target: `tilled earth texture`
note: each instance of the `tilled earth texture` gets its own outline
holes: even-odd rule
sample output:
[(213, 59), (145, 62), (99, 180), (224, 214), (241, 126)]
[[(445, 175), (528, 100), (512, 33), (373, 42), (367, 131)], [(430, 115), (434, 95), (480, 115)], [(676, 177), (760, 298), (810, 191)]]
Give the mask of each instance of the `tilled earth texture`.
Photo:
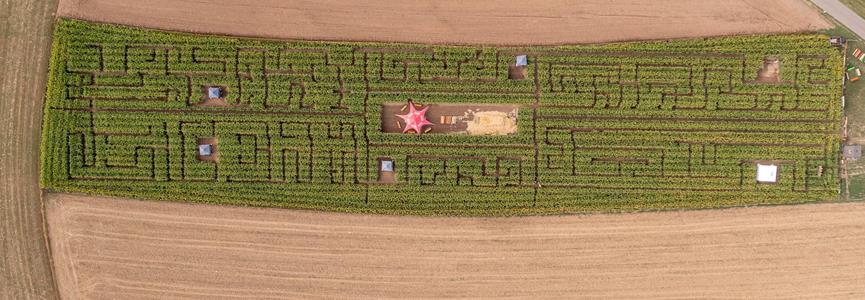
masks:
[(719, 1), (668, 0), (650, 1), (628, 0), (546, 1), (468, 1), (455, 0), (441, 1), (430, 0), (393, 2), (384, 0), (341, 1), (335, 0), (310, 1), (176, 0), (137, 1), (133, 0), (62, 0), (58, 12), (59, 16), (111, 23), (183, 31), (246, 36), (316, 40), (363, 41), (394, 41), (427, 43), (533, 45), (701, 37), (740, 34), (810, 31), (831, 27), (818, 13), (799, 0), (741, 0)]
[(0, 258), (0, 299), (52, 299), (57, 297), (52, 276), (49, 251), (44, 240), (39, 183), (39, 145), (43, 98), (45, 93), (45, 81), (50, 49), (53, 18), (51, 13), (56, 9), (57, 1), (15, 1), (1, 0), (0, 5)]
[(59, 288), (66, 299), (256, 298), (351, 298), (355, 299), (516, 297), (534, 299), (579, 297), (615, 299), (728, 298), (769, 299), (865, 299), (865, 225), (865, 203), (821, 204), (652, 213), (500, 218), (441, 218), (364, 215), (125, 200), (51, 193), (46, 200), (49, 229), (57, 266)]

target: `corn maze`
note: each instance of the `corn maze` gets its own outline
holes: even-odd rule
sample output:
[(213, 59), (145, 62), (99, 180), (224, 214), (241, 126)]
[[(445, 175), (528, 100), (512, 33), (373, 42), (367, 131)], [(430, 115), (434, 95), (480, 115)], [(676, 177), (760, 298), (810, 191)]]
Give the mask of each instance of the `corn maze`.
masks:
[[(456, 215), (502, 215), (713, 207), (817, 201), (837, 198), (843, 56), (820, 35), (773, 35), (599, 45), (510, 48), (400, 44), (260, 40), (173, 33), (61, 19), (56, 29), (44, 121), (42, 150), (43, 186), (51, 190), (169, 200), (378, 213)], [(518, 106), (517, 133), (508, 135), (410, 134), (382, 132), (382, 105), (410, 100), (420, 104), (485, 104)], [(777, 180), (771, 184), (755, 180), (758, 164), (777, 165)], [(528, 56), (522, 79), (512, 79), (516, 55)], [(383, 159), (391, 162), (388, 183), (381, 180)]]

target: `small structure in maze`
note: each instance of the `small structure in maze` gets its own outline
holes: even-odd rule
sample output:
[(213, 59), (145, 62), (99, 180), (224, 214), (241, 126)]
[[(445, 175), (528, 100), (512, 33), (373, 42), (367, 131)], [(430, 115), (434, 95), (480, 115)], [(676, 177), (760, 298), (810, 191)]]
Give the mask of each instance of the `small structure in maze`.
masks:
[(756, 164), (757, 170), (756, 181), (760, 183), (776, 183), (778, 180), (778, 171), (779, 167), (775, 164), (770, 162), (759, 162)]
[(218, 139), (214, 137), (209, 137), (205, 138), (197, 138), (197, 148), (198, 150), (197, 155), (197, 159), (201, 161), (211, 162), (215, 163), (219, 161), (218, 153), (217, 151)]
[(196, 104), (198, 106), (229, 106), (225, 99), (228, 93), (227, 88), (228, 87), (216, 85), (208, 85), (206, 86), (202, 86), (202, 92), (203, 94), (202, 101)]
[(219, 87), (208, 87), (207, 90), (208, 95), (208, 99), (214, 99), (223, 98), (222, 93), (222, 89)]
[(394, 160), (389, 157), (380, 157), (377, 159), (378, 163), (378, 183), (396, 183), (396, 177)]
[(198, 146), (199, 150), (199, 155), (202, 156), (210, 156), (212, 153), (212, 145), (210, 144), (202, 144)]
[(526, 78), (527, 74), (527, 55), (517, 55), (515, 58), (515, 63), (509, 65), (508, 72), (508, 79), (521, 80)]
[(527, 66), (527, 55), (517, 55), (516, 57), (516, 61), (515, 65), (518, 67), (523, 67)]

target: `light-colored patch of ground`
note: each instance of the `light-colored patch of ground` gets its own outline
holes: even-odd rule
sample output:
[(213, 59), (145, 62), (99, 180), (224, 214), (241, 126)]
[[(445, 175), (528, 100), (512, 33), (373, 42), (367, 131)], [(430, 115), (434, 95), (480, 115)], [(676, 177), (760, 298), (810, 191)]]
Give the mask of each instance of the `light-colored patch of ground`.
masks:
[(507, 218), (428, 218), (360, 215), (138, 201), (59, 194), (46, 195), (48, 223), (62, 296), (71, 299), (253, 298), (349, 298), (356, 299), (470, 297), (648, 299), (652, 298), (837, 299), (865, 299), (865, 203), (822, 204), (653, 213)]
[(515, 134), (517, 131), (517, 115), (516, 110), (509, 113), (501, 111), (485, 111), (467, 112), (466, 115), (470, 113), (472, 114), (470, 121), (466, 121), (467, 127), (466, 132), (471, 135), (502, 135)]
[(60, 16), (112, 23), (182, 31), (264, 37), (319, 40), (386, 41), (459, 44), (554, 44), (699, 37), (735, 34), (810, 31), (827, 28), (831, 25), (802, 0), (726, 0), (720, 1), (698, 0), (587, 0), (575, 1), (557, 0), (527, 1), (505, 0), (424, 0), (410, 1), (364, 0), (351, 1), (335, 0), (302, 1), (298, 0), (153, 0), (149, 1), (127, 0), (61, 0), (58, 12)]
[(51, 270), (50, 257), (45, 241), (39, 184), (39, 148), (42, 107), (53, 20), (52, 13), (56, 10), (57, 1), (18, 1), (0, 0), (0, 299), (52, 299), (57, 297)]

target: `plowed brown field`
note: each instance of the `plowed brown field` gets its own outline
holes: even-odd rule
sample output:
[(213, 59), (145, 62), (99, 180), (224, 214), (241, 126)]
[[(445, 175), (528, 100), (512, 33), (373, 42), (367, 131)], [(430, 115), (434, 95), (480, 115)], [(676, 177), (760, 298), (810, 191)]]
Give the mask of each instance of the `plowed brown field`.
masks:
[(51, 38), (53, 15), (57, 4), (57, 0), (41, 1), (12, 1), (0, 0), (0, 299), (57, 299), (50, 261), (50, 254), (46, 245), (43, 227), (42, 206), (39, 185), (39, 149), (42, 108)]
[(61, 293), (69, 299), (243, 298), (351, 298), (482, 297), (560, 298), (578, 295), (585, 298), (638, 298), (865, 299), (865, 203), (803, 205), (676, 212), (546, 217), (502, 218), (434, 218), (375, 216), (153, 202), (54, 194), (46, 198), (50, 234)]
[(736, 34), (790, 32), (822, 29), (831, 26), (817, 13), (800, 0), (583, 0), (577, 1), (555, 0), (531, 1), (503, 0), (427, 0), (409, 1), (363, 0), (352, 1), (334, 0), (303, 1), (267, 0), (248, 1), (240, 0), (61, 0), (58, 15), (88, 20), (181, 31), (250, 36), (317, 40), (388, 41), (459, 44), (555, 44), (697, 37)]

